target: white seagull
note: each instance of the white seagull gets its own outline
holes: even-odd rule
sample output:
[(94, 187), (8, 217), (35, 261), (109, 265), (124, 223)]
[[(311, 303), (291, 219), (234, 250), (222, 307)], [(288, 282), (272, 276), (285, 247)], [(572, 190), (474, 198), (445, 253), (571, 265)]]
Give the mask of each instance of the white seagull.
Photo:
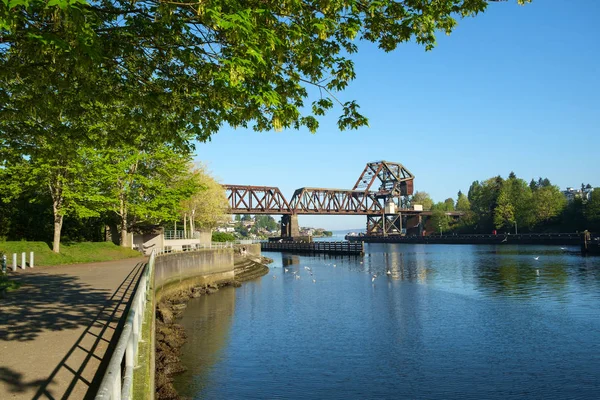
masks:
[(389, 270), (387, 270), (386, 273), (387, 275), (391, 275), (391, 271)]
[(535, 261), (539, 260), (539, 256), (537, 256), (533, 258), (535, 259), (533, 260), (537, 260)]

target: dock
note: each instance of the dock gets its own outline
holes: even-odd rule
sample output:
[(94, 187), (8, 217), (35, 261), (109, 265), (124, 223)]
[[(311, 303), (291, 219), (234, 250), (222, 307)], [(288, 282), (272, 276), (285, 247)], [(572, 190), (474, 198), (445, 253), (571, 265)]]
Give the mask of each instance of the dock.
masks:
[(281, 242), (261, 242), (261, 251), (279, 251), (286, 252), (309, 253), (345, 254), (354, 255), (364, 254), (364, 242), (354, 241), (356, 242), (341, 242), (337, 241), (331, 242), (311, 242), (289, 241), (285, 241)]

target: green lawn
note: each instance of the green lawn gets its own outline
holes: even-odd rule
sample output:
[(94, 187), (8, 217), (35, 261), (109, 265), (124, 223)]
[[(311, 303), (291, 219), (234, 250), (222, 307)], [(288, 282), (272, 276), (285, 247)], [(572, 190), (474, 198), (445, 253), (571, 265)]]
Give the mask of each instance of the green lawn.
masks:
[(48, 244), (43, 242), (11, 241), (7, 242), (0, 242), (0, 253), (6, 253), (8, 267), (12, 266), (12, 254), (17, 252), (17, 260), (19, 265), (21, 262), (21, 252), (27, 252), (26, 258), (29, 263), (29, 252), (34, 251), (34, 266), (48, 266), (92, 262), (109, 261), (141, 256), (140, 253), (129, 248), (124, 248), (117, 246), (110, 242), (88, 242), (68, 244), (61, 244), (61, 252), (58, 254), (52, 252), (51, 248)]

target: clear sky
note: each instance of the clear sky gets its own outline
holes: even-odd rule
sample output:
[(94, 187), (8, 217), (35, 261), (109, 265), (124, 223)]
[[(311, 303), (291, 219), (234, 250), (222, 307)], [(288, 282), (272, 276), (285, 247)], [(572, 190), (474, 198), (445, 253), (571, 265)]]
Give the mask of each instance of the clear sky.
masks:
[[(336, 122), (341, 109), (335, 109), (320, 120), (321, 126), (315, 135), (305, 130), (258, 133), (248, 130), (225, 127), (206, 144), (197, 144), (197, 159), (205, 163), (221, 183), (278, 186), (289, 200), (297, 187), (317, 187), (351, 189), (367, 162), (382, 160), (400, 162), (415, 175), (415, 190), (428, 192), (436, 202), (456, 195), (459, 189), (466, 192), (473, 181), (486, 179), (499, 174), (505, 177), (512, 171), (528, 181), (541, 175), (562, 188), (588, 183), (600, 187), (600, 25), (596, 22), (600, 11), (600, 0), (536, 0), (523, 8), (512, 1), (505, 3), (492, 3), (484, 14), (460, 21), (452, 36), (439, 35), (437, 48), (429, 52), (414, 44), (401, 45), (393, 53), (385, 53), (368, 43), (361, 43), (359, 53), (354, 55), (357, 78), (339, 97), (342, 101), (357, 100), (371, 125), (355, 131), (339, 131)], [(300, 225), (337, 229), (364, 228), (366, 217), (320, 216), (300, 216)]]

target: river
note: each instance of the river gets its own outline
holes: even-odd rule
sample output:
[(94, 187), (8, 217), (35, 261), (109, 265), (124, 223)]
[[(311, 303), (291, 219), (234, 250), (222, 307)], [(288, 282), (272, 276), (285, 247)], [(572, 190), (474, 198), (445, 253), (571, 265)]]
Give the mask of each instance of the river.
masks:
[(600, 399), (600, 257), (581, 257), (577, 247), (523, 246), (367, 244), (365, 257), (302, 256), (283, 253), (263, 253), (275, 260), (268, 275), (237, 288), (224, 288), (215, 294), (191, 300), (180, 321), (189, 335), (182, 351), (182, 362), (189, 370), (175, 378), (175, 386), (182, 396), (199, 399), (533, 399)]

